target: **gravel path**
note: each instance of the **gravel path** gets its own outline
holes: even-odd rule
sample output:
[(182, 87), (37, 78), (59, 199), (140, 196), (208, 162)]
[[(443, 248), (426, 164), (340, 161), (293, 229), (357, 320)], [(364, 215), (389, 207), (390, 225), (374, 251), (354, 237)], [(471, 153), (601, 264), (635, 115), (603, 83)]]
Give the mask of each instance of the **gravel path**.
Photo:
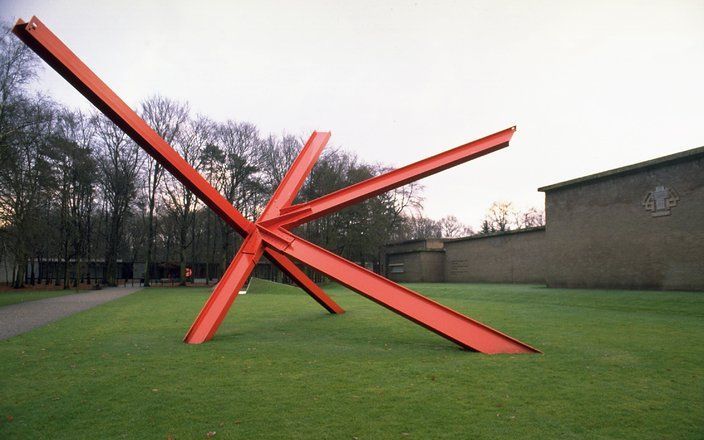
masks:
[(109, 301), (131, 294), (141, 289), (137, 287), (117, 287), (100, 290), (56, 297), (8, 305), (0, 308), (0, 340), (4, 340), (66, 317), (78, 312), (89, 309)]

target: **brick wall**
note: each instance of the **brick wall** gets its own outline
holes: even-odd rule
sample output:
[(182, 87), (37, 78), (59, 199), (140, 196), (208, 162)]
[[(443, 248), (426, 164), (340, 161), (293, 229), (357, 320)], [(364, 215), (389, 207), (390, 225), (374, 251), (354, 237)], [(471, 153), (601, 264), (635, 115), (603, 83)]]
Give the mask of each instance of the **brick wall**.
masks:
[(450, 240), (417, 240), (386, 246), (384, 262), (391, 263), (384, 273), (393, 280), (410, 282), (420, 281), (528, 283), (546, 284), (551, 287), (687, 290), (704, 290), (704, 147), (541, 188), (546, 195), (546, 227), (527, 230)]
[(523, 231), (513, 231), (506, 233), (501, 233), (480, 237), (471, 237), (455, 240), (450, 240), (445, 243), (445, 274), (444, 278), (446, 282), (486, 282), (509, 283), (524, 283), (545, 284), (545, 278), (545, 231), (542, 227)]
[[(604, 177), (552, 189), (546, 188), (547, 244), (546, 278), (549, 287), (581, 287), (704, 290), (704, 157), (700, 156)], [(667, 209), (658, 209), (655, 198), (677, 204)]]
[(402, 253), (390, 254), (386, 260), (386, 277), (397, 282), (442, 282), (444, 273), (444, 251), (440, 250), (417, 250)]

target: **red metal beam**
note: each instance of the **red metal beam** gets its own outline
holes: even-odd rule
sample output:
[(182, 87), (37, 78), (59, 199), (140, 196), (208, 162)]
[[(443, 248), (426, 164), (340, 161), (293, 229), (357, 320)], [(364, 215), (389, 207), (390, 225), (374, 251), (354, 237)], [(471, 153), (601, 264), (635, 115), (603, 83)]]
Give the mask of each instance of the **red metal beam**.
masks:
[(540, 353), (536, 349), (484, 324), (474, 320), (370, 271), (328, 251), (304, 240), (282, 229), (271, 230), (258, 226), (262, 238), (267, 244), (326, 274), (340, 283), (396, 313), (466, 348), (488, 354), (505, 353)]
[(319, 132), (315, 131), (299, 153), (284, 177), (278, 186), (264, 210), (257, 221), (260, 222), (270, 219), (280, 214), (280, 210), (289, 208), (294, 200), (324, 148), (330, 138), (330, 132)]
[(245, 235), (254, 229), (252, 223), (245, 218), (187, 162), (100, 79), (35, 16), (26, 24), (20, 19), (13, 29), (14, 33), (82, 94), (106, 116), (180, 181), (185, 186), (224, 220), (241, 234)]
[(211, 339), (219, 327), (244, 284), (255, 267), (263, 251), (262, 241), (259, 233), (255, 229), (245, 240), (233, 260), (187, 333), (184, 338), (184, 342), (191, 344), (197, 344), (205, 342)]
[(512, 127), (501, 131), (392, 171), (366, 180), (334, 192), (309, 202), (282, 209), (282, 215), (264, 222), (267, 227), (283, 226), (289, 229), (357, 203), (401, 186), (477, 158), (508, 146), (516, 128)]
[[(255, 229), (245, 240), (231, 264), (216, 287), (184, 338), (186, 343), (197, 344), (210, 340), (214, 335), (242, 287), (253, 270), (265, 249), (259, 232)], [(280, 208), (289, 206), (307, 177), (325, 145), (330, 137), (330, 133), (322, 132), (314, 132), (304, 146), (277, 188), (262, 213), (258, 222), (278, 213)], [(333, 301), (287, 258), (274, 250), (270, 250), (273, 259), (284, 268), (285, 273), (289, 274), (320, 304), (332, 313), (339, 313), (343, 310)]]
[(317, 302), (329, 312), (333, 314), (341, 314), (346, 311), (335, 302), (313, 281), (286, 256), (275, 249), (271, 247), (265, 246), (265, 253), (268, 258), (273, 263), (288, 276), (302, 289)]
[(314, 133), (289, 171), (257, 222), (249, 222), (118, 97), (34, 16), (29, 23), (19, 22), (12, 31), (17, 35), (124, 131), (236, 230), (247, 238), (186, 336), (187, 342), (200, 343), (212, 337), (262, 253), (266, 251), (275, 263), (307, 290), (318, 302), (332, 312), (340, 313), (341, 309), (303, 274), (282, 252), (320, 271), (374, 301), (464, 347), (486, 353), (525, 353), (537, 350), (502, 333), (411, 291), (289, 233), (285, 229), (335, 211), (413, 181), (507, 146), (515, 128), (511, 128), (322, 197), (306, 204), (290, 206), (329, 137), (329, 133)]
[[(27, 23), (20, 19), (14, 27), (13, 32), (114, 123), (181, 182), (226, 222), (242, 235), (246, 235), (253, 230), (253, 224), (243, 216), (189, 164), (141, 118), (101, 80), (57, 37), (35, 16)], [(281, 269), (318, 302), (331, 312), (337, 313), (341, 308), (335, 303), (301, 271), (294, 270), (295, 265), (280, 254), (270, 256), (275, 265)], [(323, 133), (317, 142), (329, 140), (329, 133)]]
[[(289, 207), (301, 188), (330, 137), (330, 132), (314, 132), (305, 145), (280, 183), (271, 199), (256, 222), (261, 222), (280, 214), (280, 210)], [(296, 284), (323, 307), (331, 313), (338, 314), (344, 313), (343, 309), (337, 304), (316, 284), (311, 280), (292, 262), (284, 255), (271, 248), (266, 248), (265, 252), (270, 261), (296, 282)]]

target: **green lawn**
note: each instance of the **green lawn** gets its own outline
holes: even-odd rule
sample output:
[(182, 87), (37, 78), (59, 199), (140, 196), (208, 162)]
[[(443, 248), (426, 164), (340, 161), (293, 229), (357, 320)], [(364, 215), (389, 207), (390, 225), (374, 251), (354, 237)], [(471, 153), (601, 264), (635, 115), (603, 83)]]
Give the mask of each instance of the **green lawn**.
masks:
[(0, 292), (0, 307), (12, 304), (60, 296), (78, 293), (75, 289), (69, 289), (67, 290), (54, 290), (40, 291), (28, 290), (8, 291)]
[(216, 431), (215, 438), (407, 439), (454, 438), (665, 439), (704, 438), (704, 294), (680, 292), (639, 292), (547, 289), (535, 286), (434, 284), (416, 284), (413, 288), (543, 350), (543, 355), (483, 355), (460, 350), (453, 344), (340, 287), (329, 286), (328, 291), (349, 313), (331, 317), (299, 290), (256, 281), (247, 295), (239, 297), (213, 342), (197, 346), (184, 345), (180, 340), (207, 296), (207, 289), (174, 288), (145, 290), (0, 343), (0, 438), (80, 438), (197, 439)]

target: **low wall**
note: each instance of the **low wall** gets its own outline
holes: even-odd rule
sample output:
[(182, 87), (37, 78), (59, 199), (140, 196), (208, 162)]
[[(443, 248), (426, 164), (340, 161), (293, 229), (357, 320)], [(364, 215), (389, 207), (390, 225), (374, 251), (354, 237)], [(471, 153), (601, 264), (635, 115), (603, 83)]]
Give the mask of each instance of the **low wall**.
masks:
[(545, 228), (541, 227), (517, 231), (512, 231), (484, 236), (477, 236), (445, 241), (445, 260), (444, 281), (449, 282), (484, 282), (545, 284)]
[(443, 282), (445, 252), (441, 250), (418, 250), (388, 255), (387, 261), (387, 277), (396, 282)]

